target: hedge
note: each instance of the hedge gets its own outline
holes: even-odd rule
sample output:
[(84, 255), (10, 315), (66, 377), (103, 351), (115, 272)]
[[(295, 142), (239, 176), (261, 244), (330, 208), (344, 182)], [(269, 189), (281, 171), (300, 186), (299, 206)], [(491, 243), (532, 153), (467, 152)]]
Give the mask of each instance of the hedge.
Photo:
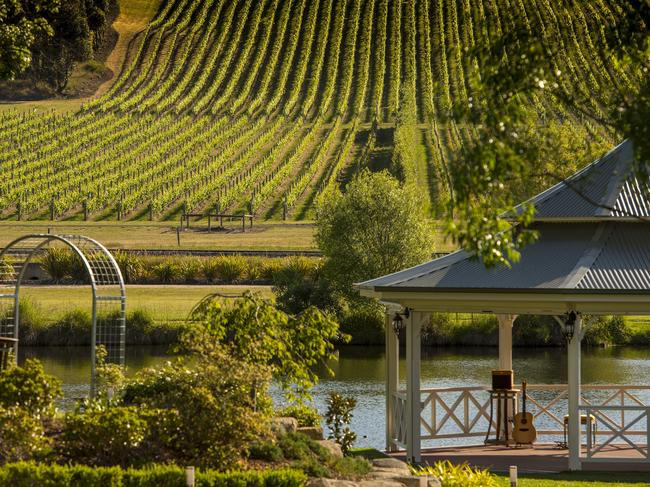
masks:
[[(0, 485), (15, 487), (56, 487), (60, 486), (81, 487), (186, 487), (184, 469), (176, 466), (158, 465), (142, 469), (124, 469), (117, 467), (93, 467), (77, 465), (47, 465), (28, 462), (18, 462), (0, 466)], [(264, 471), (240, 471), (236, 472), (196, 471), (196, 487), (293, 487), (304, 486), (308, 477), (301, 471), (289, 469), (279, 469)]]

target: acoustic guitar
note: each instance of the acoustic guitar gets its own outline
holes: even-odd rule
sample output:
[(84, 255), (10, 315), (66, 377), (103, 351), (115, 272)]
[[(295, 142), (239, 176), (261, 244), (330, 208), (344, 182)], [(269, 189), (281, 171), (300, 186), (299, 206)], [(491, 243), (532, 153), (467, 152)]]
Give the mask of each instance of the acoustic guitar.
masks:
[(526, 381), (522, 381), (522, 411), (514, 415), (514, 429), (512, 435), (513, 438), (517, 444), (531, 444), (535, 442), (537, 434), (536, 430), (533, 424), (533, 417), (532, 413), (526, 411)]

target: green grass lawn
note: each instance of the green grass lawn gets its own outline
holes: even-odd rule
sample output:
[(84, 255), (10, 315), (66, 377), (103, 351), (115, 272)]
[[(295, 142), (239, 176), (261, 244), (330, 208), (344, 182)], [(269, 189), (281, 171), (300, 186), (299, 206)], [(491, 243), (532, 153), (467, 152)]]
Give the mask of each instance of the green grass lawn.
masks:
[[(0, 247), (4, 246), (16, 238), (31, 233), (50, 233), (60, 234), (79, 234), (94, 238), (109, 248), (168, 249), (179, 249), (176, 230), (178, 222), (47, 222), (26, 222), (4, 221), (0, 223)], [(180, 232), (181, 249), (259, 250), (315, 250), (314, 231), (314, 224), (302, 224), (264, 223), (254, 225), (252, 231), (214, 232), (194, 231)], [(238, 227), (233, 221), (233, 226)]]
[[(650, 486), (650, 473), (646, 472), (633, 473), (621, 472), (567, 472), (556, 474), (524, 474), (519, 477), (519, 487), (602, 487), (606, 486), (627, 487), (633, 487)], [(510, 484), (508, 477), (499, 477), (503, 485), (508, 487)]]
[[(144, 309), (151, 313), (155, 321), (162, 322), (184, 320), (196, 303), (208, 294), (217, 292), (229, 295), (239, 295), (248, 290), (259, 292), (268, 299), (272, 297), (271, 287), (267, 286), (226, 286), (204, 285), (158, 285), (154, 286), (140, 285), (129, 285), (127, 289), (127, 310)], [(68, 311), (76, 309), (91, 309), (92, 297), (90, 286), (26, 286), (21, 289), (21, 296), (31, 300), (38, 307), (53, 321)]]

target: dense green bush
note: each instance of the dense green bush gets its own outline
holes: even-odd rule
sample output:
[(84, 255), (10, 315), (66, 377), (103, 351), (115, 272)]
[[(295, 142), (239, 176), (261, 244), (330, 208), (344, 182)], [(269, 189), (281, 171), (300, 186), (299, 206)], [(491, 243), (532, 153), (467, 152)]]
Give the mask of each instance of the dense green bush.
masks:
[(0, 407), (6, 408), (17, 407), (22, 409), (37, 418), (48, 418), (54, 414), (54, 402), (62, 396), (60, 380), (46, 374), (41, 363), (34, 359), (27, 359), (22, 367), (12, 366), (0, 372)]
[[(172, 410), (176, 416), (177, 435), (170, 434), (167, 444), (170, 453), (177, 462), (224, 469), (233, 467), (246, 451), (249, 444), (264, 433), (266, 423), (263, 405), (266, 393), (264, 384), (268, 381), (264, 366), (245, 363), (215, 349), (208, 357), (194, 357), (192, 366), (179, 362), (168, 363), (161, 367), (144, 369), (125, 385), (123, 400), (125, 404), (149, 408)], [(165, 430), (172, 431), (171, 427)]]
[(294, 417), (298, 422), (298, 426), (303, 427), (313, 427), (320, 426), (321, 420), (321, 416), (315, 408), (307, 405), (297, 404), (293, 404), (276, 411), (276, 415), (280, 417)]
[(603, 316), (601, 317), (594, 317), (586, 320), (589, 324), (586, 329), (584, 340), (586, 344), (591, 345), (605, 346), (614, 345), (622, 345), (631, 341), (631, 334), (623, 317), (619, 316)]
[(125, 283), (130, 284), (143, 280), (146, 276), (145, 269), (142, 258), (133, 254), (119, 250), (113, 254), (121, 272)]
[[(104, 487), (108, 486), (139, 487), (180, 487), (185, 485), (185, 473), (183, 468), (170, 465), (157, 465), (141, 469), (124, 469), (117, 467), (91, 467), (76, 465), (47, 465), (21, 462), (6, 465), (0, 468), (0, 484), (15, 487), (32, 487), (37, 486), (60, 487)], [(196, 484), (202, 487), (233, 487), (237, 486), (264, 487), (303, 487), (308, 479), (305, 473), (290, 469), (279, 469), (270, 471), (223, 472), (196, 470)]]
[(220, 280), (227, 282), (236, 282), (245, 278), (247, 272), (248, 266), (246, 259), (239, 256), (221, 256), (215, 258), (215, 263), (217, 270), (217, 275)]
[(60, 381), (46, 374), (40, 362), (29, 358), (22, 367), (12, 366), (0, 372), (0, 462), (12, 461), (33, 458), (45, 453), (50, 443), (45, 434), (45, 423), (51, 419), (55, 412), (54, 405), (55, 400), (61, 397)]
[(104, 406), (100, 403), (91, 403), (81, 410), (66, 414), (60, 436), (57, 442), (57, 452), (64, 461), (99, 466), (131, 466), (154, 461), (163, 461), (168, 459), (169, 455), (165, 454), (166, 449), (174, 440), (177, 434), (178, 418), (175, 411), (133, 407)]
[(341, 331), (351, 336), (352, 338), (350, 343), (356, 345), (382, 345), (385, 341), (385, 332), (384, 328), (385, 314), (383, 307), (373, 302), (367, 302), (364, 301), (354, 304), (346, 311), (341, 319)]
[(47, 249), (39, 262), (40, 267), (47, 273), (54, 282), (58, 283), (69, 279), (75, 282), (88, 282), (88, 274), (84, 264), (80, 257), (75, 253), (67, 249), (57, 247), (53, 247)]
[(179, 280), (181, 273), (180, 267), (178, 263), (171, 259), (167, 259), (151, 267), (150, 272), (152, 277), (156, 282), (168, 284)]

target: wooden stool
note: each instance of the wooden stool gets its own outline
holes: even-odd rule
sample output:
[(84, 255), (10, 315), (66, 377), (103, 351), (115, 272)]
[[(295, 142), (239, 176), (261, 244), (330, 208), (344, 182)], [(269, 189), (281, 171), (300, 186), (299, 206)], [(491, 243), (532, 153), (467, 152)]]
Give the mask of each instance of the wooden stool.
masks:
[[(596, 417), (590, 414), (589, 417), (592, 428), (592, 440), (594, 444), (596, 443), (597, 427)], [(569, 415), (565, 415), (563, 420), (564, 432), (564, 448), (568, 448), (567, 436), (567, 432), (569, 420)], [(581, 413), (580, 418), (580, 425), (587, 425), (587, 415)]]
[[(517, 410), (517, 395), (520, 389), (511, 389), (507, 390), (489, 390), (490, 396), (490, 415), (488, 423), (488, 428), (484, 442), (484, 444), (496, 444), (509, 445), (515, 443), (511, 436), (511, 430), (510, 425), (511, 419), (508, 415), (509, 410), (514, 414)], [(496, 420), (495, 437), (491, 439), (490, 436), (495, 418)], [(494, 412), (496, 402), (496, 418)]]

